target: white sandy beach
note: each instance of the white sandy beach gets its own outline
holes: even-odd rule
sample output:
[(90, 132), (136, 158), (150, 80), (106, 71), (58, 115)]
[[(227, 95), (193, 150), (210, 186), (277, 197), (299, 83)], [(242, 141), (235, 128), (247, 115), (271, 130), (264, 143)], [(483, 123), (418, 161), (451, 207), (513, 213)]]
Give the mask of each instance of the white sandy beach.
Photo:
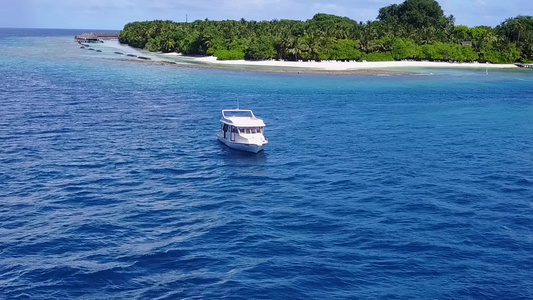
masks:
[(258, 70), (265, 68), (269, 70), (278, 67), (282, 70), (296, 68), (301, 70), (335, 72), (370, 70), (380, 69), (384, 70), (388, 69), (417, 68), (467, 68), (490, 69), (513, 69), (518, 67), (512, 64), (496, 64), (474, 63), (457, 63), (441, 62), (419, 61), (397, 61), (375, 62), (358, 62), (352, 61), (348, 62), (328, 61), (315, 62), (291, 61), (279, 61), (275, 60), (259, 61), (236, 60), (228, 61), (219, 61), (213, 56), (188, 56), (177, 53), (154, 53), (124, 45), (117, 42), (106, 42), (107, 46), (129, 53), (146, 56), (151, 58), (155, 61), (173, 61), (186, 64), (195, 63), (216, 66), (253, 67)]
[(210, 64), (229, 65), (233, 65), (275, 67), (300, 68), (313, 69), (327, 71), (348, 71), (353, 70), (376, 69), (416, 68), (467, 68), (496, 69), (517, 68), (517, 66), (510, 64), (492, 64), (470, 63), (456, 63), (440, 62), (418, 61), (398, 61), (376, 62), (344, 62), (330, 61), (312, 62), (278, 61), (274, 60), (264, 61), (247, 61), (243, 60), (227, 61), (219, 61), (213, 56), (196, 58), (195, 60)]

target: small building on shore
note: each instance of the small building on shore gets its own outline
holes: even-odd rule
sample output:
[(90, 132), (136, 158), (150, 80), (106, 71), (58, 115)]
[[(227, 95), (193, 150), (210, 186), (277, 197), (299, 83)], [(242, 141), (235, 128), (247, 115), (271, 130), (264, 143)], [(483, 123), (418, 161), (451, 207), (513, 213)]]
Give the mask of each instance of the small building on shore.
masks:
[(521, 68), (533, 69), (533, 64), (516, 63), (515, 63), (515, 65)]
[(78, 42), (84, 42), (89, 43), (102, 42), (106, 40), (115, 40), (119, 38), (120, 32), (115, 32), (117, 33), (83, 33), (77, 36), (75, 36), (75, 41)]

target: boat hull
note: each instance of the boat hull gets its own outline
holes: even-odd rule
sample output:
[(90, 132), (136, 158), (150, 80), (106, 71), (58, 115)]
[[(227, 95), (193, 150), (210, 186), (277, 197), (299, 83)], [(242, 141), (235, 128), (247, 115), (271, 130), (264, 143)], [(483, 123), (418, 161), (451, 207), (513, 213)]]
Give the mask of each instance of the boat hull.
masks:
[(257, 144), (250, 144), (238, 143), (232, 142), (220, 137), (218, 137), (219, 141), (223, 143), (230, 148), (238, 150), (243, 151), (254, 153), (257, 153), (263, 150), (266, 144), (259, 145)]

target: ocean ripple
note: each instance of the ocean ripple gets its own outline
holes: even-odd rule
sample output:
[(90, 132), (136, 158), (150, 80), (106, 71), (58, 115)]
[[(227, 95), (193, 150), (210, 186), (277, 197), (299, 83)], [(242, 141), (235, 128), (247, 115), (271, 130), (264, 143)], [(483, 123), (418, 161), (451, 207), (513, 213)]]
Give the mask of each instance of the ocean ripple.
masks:
[[(0, 46), (0, 146), (0, 298), (7, 299), (368, 299), (533, 299), (533, 153), (530, 146), (533, 136), (533, 109), (527, 72), (492, 72), (489, 77), (476, 71), (434, 71), (436, 76), (337, 76), (254, 73), (169, 67), (82, 56), (70, 35), (43, 39), (28, 37), (3, 40)], [(267, 151), (252, 155), (231, 150), (215, 140), (220, 110), (235, 105), (237, 99), (266, 120)], [(47, 47), (49, 56), (43, 57), (41, 47)]]

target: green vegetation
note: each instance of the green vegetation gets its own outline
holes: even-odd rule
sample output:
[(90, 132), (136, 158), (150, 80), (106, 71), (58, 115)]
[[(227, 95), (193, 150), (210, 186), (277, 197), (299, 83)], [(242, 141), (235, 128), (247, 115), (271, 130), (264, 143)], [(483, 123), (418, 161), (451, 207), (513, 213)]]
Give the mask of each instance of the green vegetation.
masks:
[(258, 22), (242, 20), (212, 21), (208, 20), (189, 23), (178, 23), (167, 21), (134, 22), (126, 25), (120, 35), (119, 42), (151, 51), (178, 52), (185, 54), (214, 55), (220, 60), (246, 59), (253, 60), (279, 59), (286, 60), (358, 60), (377, 61), (410, 59), (419, 60), (468, 62), (474, 61), (496, 63), (533, 62), (533, 16), (521, 16), (507, 19), (495, 28), (481, 26), (470, 28), (466, 26), (455, 26), (453, 15), (445, 16), (438, 2), (433, 0), (407, 0), (400, 4), (394, 4), (381, 8), (376, 21), (360, 23), (345, 17), (323, 14), (318, 14), (308, 21), (280, 20)]

